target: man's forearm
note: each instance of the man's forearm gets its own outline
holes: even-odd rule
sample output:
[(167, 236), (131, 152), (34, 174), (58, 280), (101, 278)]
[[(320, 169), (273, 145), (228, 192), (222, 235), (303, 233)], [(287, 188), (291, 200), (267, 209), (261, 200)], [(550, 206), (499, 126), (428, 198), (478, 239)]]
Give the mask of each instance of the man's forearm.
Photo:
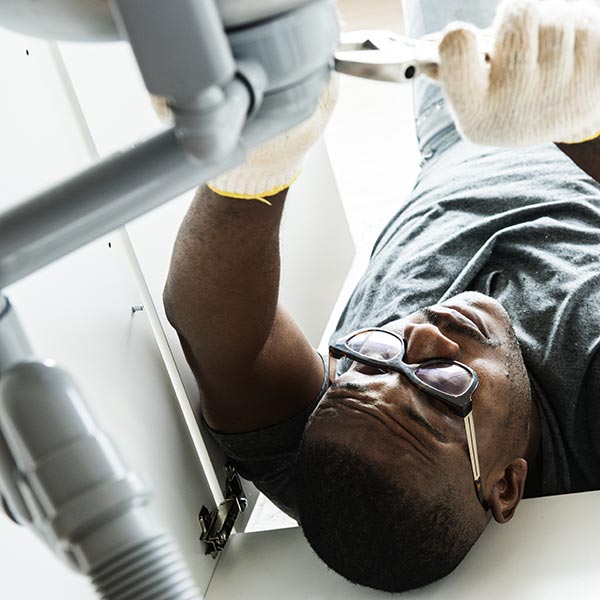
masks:
[[(297, 178), (306, 154), (322, 133), (335, 102), (337, 86), (333, 77), (314, 114), (304, 122), (249, 153), (244, 163), (210, 181), (214, 187), (234, 196), (242, 195), (253, 200), (240, 200), (215, 194), (206, 187), (201, 188), (185, 218), (177, 237), (164, 297), (167, 316), (179, 334), (184, 352), (199, 385), (202, 401), (202, 412), (209, 426), (220, 431), (232, 433), (257, 430), (284, 421), (303, 410), (313, 402), (323, 384), (325, 372), (323, 362), (292, 317), (278, 304), (280, 269), (279, 230), (287, 188)], [(270, 206), (260, 201), (265, 195), (269, 196)], [(286, 188), (274, 196), (273, 190)]]
[(576, 144), (557, 144), (558, 148), (569, 157), (572, 161), (593, 178), (600, 183), (600, 137), (587, 142)]
[(240, 363), (257, 356), (270, 334), (276, 314), (280, 275), (279, 230), (286, 191), (272, 198), (272, 207), (254, 200), (248, 201), (224, 198), (203, 187), (198, 192), (182, 224), (176, 241), (164, 297), (168, 318), (197, 354), (217, 357), (227, 355), (231, 361)]

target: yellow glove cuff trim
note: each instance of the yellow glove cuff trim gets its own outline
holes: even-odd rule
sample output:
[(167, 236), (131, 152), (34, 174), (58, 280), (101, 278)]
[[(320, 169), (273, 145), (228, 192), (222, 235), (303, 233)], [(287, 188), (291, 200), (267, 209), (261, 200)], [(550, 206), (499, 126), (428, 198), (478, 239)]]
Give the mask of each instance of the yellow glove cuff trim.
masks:
[(591, 141), (597, 139), (600, 135), (600, 131), (587, 138), (580, 140), (575, 141), (563, 142), (565, 144), (579, 144)]
[(217, 194), (225, 197), (244, 200), (256, 200), (261, 202), (270, 206), (273, 204), (265, 198), (278, 194), (291, 186), (299, 177), (300, 173), (298, 173), (292, 180), (285, 184), (272, 188), (272, 189), (260, 194), (243, 194), (221, 190), (210, 184), (207, 184), (207, 187)]

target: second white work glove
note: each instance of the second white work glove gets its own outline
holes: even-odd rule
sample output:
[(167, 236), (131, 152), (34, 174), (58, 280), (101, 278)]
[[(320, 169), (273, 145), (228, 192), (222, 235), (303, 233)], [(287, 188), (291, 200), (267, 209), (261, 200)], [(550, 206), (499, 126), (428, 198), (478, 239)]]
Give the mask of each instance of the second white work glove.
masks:
[(244, 163), (208, 182), (208, 186), (216, 193), (229, 197), (252, 200), (261, 200), (269, 204), (268, 198), (289, 187), (300, 174), (306, 154), (321, 136), (328, 122), (336, 102), (338, 93), (338, 78), (335, 73), (321, 95), (318, 108), (310, 118), (286, 132), (251, 151)]
[(600, 134), (600, 8), (589, 0), (570, 2), (559, 0), (540, 2), (536, 0), (504, 0), (498, 7), (493, 28), (494, 43), (492, 52), (486, 57), (480, 46), (481, 32), (465, 24), (453, 23), (445, 30), (439, 47), (440, 61), (436, 76), (443, 88), (459, 130), (468, 139), (478, 144), (501, 146), (523, 146), (551, 142), (576, 142), (594, 138)]

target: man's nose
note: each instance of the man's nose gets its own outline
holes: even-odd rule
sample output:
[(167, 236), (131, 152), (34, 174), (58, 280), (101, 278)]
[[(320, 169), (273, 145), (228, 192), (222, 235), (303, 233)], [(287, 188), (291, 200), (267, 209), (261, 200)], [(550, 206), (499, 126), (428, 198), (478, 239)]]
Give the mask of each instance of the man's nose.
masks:
[(416, 363), (438, 358), (456, 360), (460, 352), (460, 346), (455, 342), (446, 337), (435, 325), (429, 323), (419, 324), (412, 323), (405, 326), (404, 331), (404, 335), (406, 346), (405, 362), (410, 363)]

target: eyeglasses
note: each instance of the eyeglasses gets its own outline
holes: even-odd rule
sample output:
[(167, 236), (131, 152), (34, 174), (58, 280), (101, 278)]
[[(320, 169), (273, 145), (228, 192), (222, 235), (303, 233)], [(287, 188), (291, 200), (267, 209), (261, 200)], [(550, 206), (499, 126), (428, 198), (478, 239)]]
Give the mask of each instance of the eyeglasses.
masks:
[(393, 370), (405, 375), (414, 386), (447, 405), (457, 415), (463, 417), (476, 494), (486, 512), (489, 508), (483, 494), (472, 410), (472, 396), (479, 382), (476, 372), (468, 366), (454, 360), (435, 359), (415, 364), (404, 363), (405, 347), (404, 340), (392, 332), (379, 328), (369, 328), (354, 332), (331, 345), (329, 349), (331, 356), (337, 359), (347, 358), (368, 366), (385, 370)]

